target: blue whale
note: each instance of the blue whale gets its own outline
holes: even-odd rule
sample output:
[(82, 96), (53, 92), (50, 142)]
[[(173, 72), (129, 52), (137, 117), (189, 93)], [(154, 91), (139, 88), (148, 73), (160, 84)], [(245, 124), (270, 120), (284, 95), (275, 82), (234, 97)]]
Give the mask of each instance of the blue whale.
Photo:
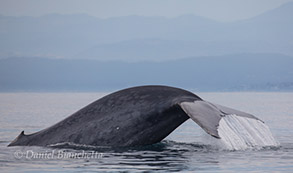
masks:
[(190, 118), (202, 128), (206, 132), (210, 135), (216, 138), (220, 138), (218, 131), (219, 122), (222, 117), (228, 114), (238, 114), (236, 115), (259, 120), (255, 116), (229, 108), (207, 102), (191, 92), (177, 88), (165, 86), (139, 86), (118, 91), (108, 95), (88, 105), (61, 121), (52, 126), (35, 133), (26, 135), (23, 130), (18, 137), (7, 146), (48, 146), (60, 143), (67, 143), (82, 144), (96, 146), (113, 146), (118, 147), (147, 145), (157, 143), (161, 141), (185, 121)]

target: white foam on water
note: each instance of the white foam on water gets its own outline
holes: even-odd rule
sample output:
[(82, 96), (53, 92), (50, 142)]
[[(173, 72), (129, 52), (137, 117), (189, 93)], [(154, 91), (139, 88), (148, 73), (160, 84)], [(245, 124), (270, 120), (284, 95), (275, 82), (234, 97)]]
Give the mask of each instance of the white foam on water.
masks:
[(262, 121), (250, 118), (243, 117), (232, 114), (233, 115), (227, 115), (220, 120), (219, 124), (218, 131), (220, 138), (217, 143), (221, 145), (224, 149), (231, 150), (243, 150), (253, 148), (272, 146), (278, 146), (279, 142), (274, 138), (270, 130), (267, 125), (262, 122)]

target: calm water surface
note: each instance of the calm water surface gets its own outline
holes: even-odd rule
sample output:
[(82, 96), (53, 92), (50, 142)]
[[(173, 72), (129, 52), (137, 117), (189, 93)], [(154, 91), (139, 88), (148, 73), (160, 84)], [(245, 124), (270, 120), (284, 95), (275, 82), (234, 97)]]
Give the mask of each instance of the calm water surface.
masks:
[(242, 151), (230, 151), (224, 150), (219, 146), (213, 145), (213, 139), (209, 138), (193, 121), (188, 121), (182, 125), (162, 142), (151, 146), (131, 148), (91, 148), (86, 146), (66, 147), (62, 148), (28, 147), (6, 147), (23, 129), (26, 134), (32, 133), (56, 123), (93, 101), (105, 95), (104, 93), (0, 93), (0, 172), (65, 172), (128, 171), (132, 172), (153, 171), (164, 171), (168, 172), (172, 171), (227, 172), (245, 172), (249, 171), (258, 172), (274, 172), (278, 171), (293, 172), (293, 93), (247, 93), (197, 93), (200, 97), (211, 102), (223, 105), (254, 114), (268, 125), (276, 139), (281, 143), (280, 147), (259, 148)]

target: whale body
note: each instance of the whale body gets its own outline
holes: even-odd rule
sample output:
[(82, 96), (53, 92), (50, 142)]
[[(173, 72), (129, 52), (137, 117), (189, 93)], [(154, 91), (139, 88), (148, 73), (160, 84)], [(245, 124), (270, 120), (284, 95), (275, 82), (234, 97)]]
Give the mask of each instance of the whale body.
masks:
[(229, 108), (207, 102), (191, 92), (177, 88), (165, 86), (139, 86), (118, 91), (108, 95), (88, 105), (61, 121), (45, 129), (35, 133), (27, 135), (22, 131), (20, 135), (7, 146), (48, 146), (60, 143), (67, 143), (82, 144), (96, 146), (113, 146), (117, 147), (134, 146), (139, 146), (153, 144), (161, 141), (185, 121), (190, 118), (202, 128), (206, 132), (210, 135), (216, 138), (220, 138), (218, 131), (219, 122), (222, 117), (230, 114), (259, 120), (255, 116)]

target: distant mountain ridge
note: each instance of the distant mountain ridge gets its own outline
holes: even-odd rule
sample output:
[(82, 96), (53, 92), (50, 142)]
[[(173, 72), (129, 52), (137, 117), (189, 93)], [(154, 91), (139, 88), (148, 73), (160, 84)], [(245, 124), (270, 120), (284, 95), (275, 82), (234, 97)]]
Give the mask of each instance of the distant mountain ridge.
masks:
[(73, 60), (65, 59), (29, 58), (14, 58), (0, 59), (0, 91), (104, 91), (110, 91), (138, 85), (167, 85), (180, 87), (197, 91), (293, 91), (293, 57), (276, 54), (236, 54), (232, 55), (204, 57), (193, 57), (170, 61), (158, 62), (128, 62), (114, 61), (104, 62), (96, 60), (87, 60), (77, 59)]
[(200, 91), (293, 91), (293, 19), (293, 2), (291, 2), (250, 19), (233, 22), (219, 22), (197, 16), (187, 15), (174, 18), (131, 16), (101, 19), (83, 14), (64, 15), (56, 14), (50, 14), (40, 17), (12, 17), (0, 15), (0, 91), (90, 91), (113, 90), (138, 85), (158, 84), (175, 86)]
[(103, 60), (146, 61), (167, 60), (176, 59), (188, 56), (204, 56), (247, 53), (277, 53), (293, 56), (293, 20), (291, 19), (293, 15), (293, 4), (292, 2), (250, 19), (235, 22), (223, 23), (196, 16), (188, 15), (173, 18), (130, 16), (105, 19), (100, 19), (83, 14), (69, 15), (64, 15), (52, 14), (39, 17), (12, 17), (0, 15), (0, 57), (4, 58), (12, 56), (25, 56), (71, 58), (83, 58)]

